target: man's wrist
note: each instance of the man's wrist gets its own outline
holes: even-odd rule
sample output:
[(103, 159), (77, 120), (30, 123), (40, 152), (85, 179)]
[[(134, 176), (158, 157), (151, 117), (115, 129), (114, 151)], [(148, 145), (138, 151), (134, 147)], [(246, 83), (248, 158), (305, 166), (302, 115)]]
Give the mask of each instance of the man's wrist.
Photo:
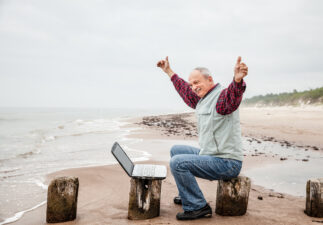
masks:
[(242, 79), (233, 78), (235, 79), (233, 80), (237, 83), (241, 83)]
[(171, 77), (175, 74), (171, 69), (165, 72), (168, 74), (169, 78), (173, 78)]

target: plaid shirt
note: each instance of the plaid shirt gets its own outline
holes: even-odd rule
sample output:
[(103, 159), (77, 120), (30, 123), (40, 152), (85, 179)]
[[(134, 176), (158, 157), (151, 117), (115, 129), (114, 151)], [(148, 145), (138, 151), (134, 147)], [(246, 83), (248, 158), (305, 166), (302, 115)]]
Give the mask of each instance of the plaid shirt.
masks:
[[(222, 115), (226, 115), (231, 113), (235, 111), (239, 106), (241, 102), (243, 94), (246, 88), (246, 85), (244, 81), (237, 83), (233, 80), (229, 86), (221, 92), (216, 105), (216, 112)], [(187, 82), (181, 78), (176, 74), (175, 74), (170, 78), (175, 88), (186, 104), (190, 107), (195, 109), (198, 102), (201, 98), (195, 94)], [(213, 88), (212, 87), (204, 97), (208, 95), (218, 84), (216, 84)]]

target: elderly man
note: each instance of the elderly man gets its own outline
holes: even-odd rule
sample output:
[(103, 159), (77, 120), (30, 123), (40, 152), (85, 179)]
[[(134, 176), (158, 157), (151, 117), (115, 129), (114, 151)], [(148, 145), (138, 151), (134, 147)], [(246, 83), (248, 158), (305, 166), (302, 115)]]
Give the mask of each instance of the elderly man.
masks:
[(174, 198), (174, 203), (182, 205), (184, 211), (177, 214), (176, 218), (179, 220), (188, 220), (212, 216), (212, 209), (207, 203), (197, 183), (195, 177), (211, 180), (217, 180), (230, 179), (238, 176), (241, 170), (243, 157), (240, 124), (238, 108), (242, 99), (246, 86), (243, 79), (248, 73), (248, 68), (245, 63), (241, 63), (241, 58), (239, 55), (234, 70), (234, 78), (231, 84), (227, 88), (223, 88), (219, 83), (215, 84), (208, 69), (201, 67), (195, 68), (190, 74), (188, 83), (174, 73), (169, 64), (168, 57), (164, 60), (160, 60), (157, 64), (170, 78), (179, 94), (187, 105), (195, 109), (198, 121), (198, 125), (199, 143), (200, 149), (191, 146), (179, 145), (172, 146), (170, 153), (171, 157), (170, 163), (170, 167), (178, 188), (179, 196)]

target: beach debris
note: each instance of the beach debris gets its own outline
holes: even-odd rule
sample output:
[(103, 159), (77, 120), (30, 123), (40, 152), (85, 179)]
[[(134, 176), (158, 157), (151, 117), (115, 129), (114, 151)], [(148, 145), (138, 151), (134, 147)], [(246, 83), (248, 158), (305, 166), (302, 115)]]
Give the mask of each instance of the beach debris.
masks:
[(310, 160), (308, 159), (302, 159), (302, 161), (306, 162)]
[(54, 223), (70, 221), (76, 219), (77, 209), (77, 202), (79, 185), (79, 181), (77, 177), (58, 177), (51, 181), (50, 185), (48, 187), (47, 207), (46, 218), (47, 223)]
[(286, 197), (281, 193), (277, 193), (274, 192), (270, 193), (267, 195), (270, 197), (282, 198)]
[(159, 179), (149, 179), (131, 178), (131, 184), (129, 196), (128, 217), (129, 219), (133, 220), (148, 219), (153, 218), (159, 216), (160, 212), (160, 205), (161, 187), (162, 181)]
[(255, 141), (256, 142), (259, 144), (262, 143), (261, 141), (255, 138), (251, 138), (251, 141), (249, 140), (251, 142)]
[(263, 197), (262, 196), (258, 196), (258, 200), (263, 200)]
[(263, 141), (269, 141), (276, 142), (275, 138), (273, 137), (265, 137), (264, 136)]
[(283, 161), (288, 159), (285, 157), (281, 157), (280, 160)]
[(225, 216), (238, 216), (246, 214), (248, 204), (249, 194), (251, 186), (251, 182), (250, 178), (243, 176), (239, 176), (236, 178), (224, 181), (225, 180), (219, 180), (218, 183), (216, 201), (216, 208), (215, 212), (220, 215)]
[(162, 130), (165, 135), (169, 136), (174, 135), (174, 136), (178, 136), (182, 135), (186, 137), (197, 137), (197, 131), (196, 124), (185, 118), (191, 116), (191, 114), (189, 113), (186, 113), (182, 114), (174, 114), (158, 116), (153, 116), (143, 117), (142, 122), (138, 123), (143, 125), (156, 128)]
[(307, 181), (306, 188), (306, 208), (304, 212), (309, 216), (323, 218), (323, 178), (318, 178), (316, 179), (311, 179)]

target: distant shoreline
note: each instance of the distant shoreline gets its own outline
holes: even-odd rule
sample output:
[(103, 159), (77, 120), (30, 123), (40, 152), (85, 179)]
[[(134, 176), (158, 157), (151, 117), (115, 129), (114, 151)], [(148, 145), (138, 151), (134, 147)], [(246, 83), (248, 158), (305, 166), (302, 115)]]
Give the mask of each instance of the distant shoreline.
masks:
[(323, 87), (319, 87), (321, 88), (312, 89), (304, 91), (299, 92), (295, 89), (293, 92), (274, 94), (270, 94), (254, 96), (250, 98), (244, 99), (242, 103), (247, 106), (295, 106), (314, 105), (323, 106)]

